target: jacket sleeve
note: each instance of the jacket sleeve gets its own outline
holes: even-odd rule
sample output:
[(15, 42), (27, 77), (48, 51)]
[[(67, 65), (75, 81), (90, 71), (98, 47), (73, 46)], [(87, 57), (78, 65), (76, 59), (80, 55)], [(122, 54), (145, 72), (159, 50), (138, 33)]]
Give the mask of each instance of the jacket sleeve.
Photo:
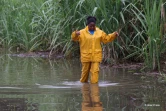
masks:
[(79, 41), (80, 35), (78, 36), (76, 36), (76, 32), (74, 32), (76, 31), (72, 32), (71, 39), (74, 41)]
[(112, 33), (107, 35), (105, 32), (102, 32), (102, 36), (101, 41), (105, 44), (109, 42), (112, 42), (117, 36), (115, 32)]

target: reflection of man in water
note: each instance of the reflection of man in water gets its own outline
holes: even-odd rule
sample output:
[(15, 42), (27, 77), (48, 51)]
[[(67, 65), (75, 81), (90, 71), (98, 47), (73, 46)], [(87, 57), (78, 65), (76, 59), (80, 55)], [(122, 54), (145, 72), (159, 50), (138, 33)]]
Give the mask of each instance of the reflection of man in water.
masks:
[(84, 83), (82, 87), (82, 94), (83, 98), (82, 107), (82, 111), (103, 111), (102, 104), (100, 101), (99, 91), (99, 87), (98, 84), (94, 84)]

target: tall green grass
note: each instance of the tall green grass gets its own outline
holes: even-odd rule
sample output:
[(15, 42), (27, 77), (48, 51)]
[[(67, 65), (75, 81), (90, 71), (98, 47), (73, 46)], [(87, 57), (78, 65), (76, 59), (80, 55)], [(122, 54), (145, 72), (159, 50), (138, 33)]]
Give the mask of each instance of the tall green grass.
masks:
[(3, 0), (5, 1), (0, 1), (5, 5), (2, 5), (3, 9), (0, 11), (1, 15), (1, 19), (0, 17), (1, 23), (1, 29), (0, 33), (1, 39), (1, 45), (2, 45), (9, 48), (15, 47), (14, 48), (18, 47), (26, 51), (43, 50), (47, 50), (50, 46), (53, 37), (56, 38), (57, 34), (58, 31), (59, 33), (58, 25), (57, 25), (60, 19), (59, 17), (60, 13), (58, 13), (58, 10), (59, 6), (53, 2), (56, 2), (54, 1), (47, 1), (43, 0), (33, 1), (34, 0), (27, 1), (15, 0), (11, 2), (9, 1)]
[(119, 31), (120, 35), (115, 41), (106, 45), (103, 45), (103, 62), (108, 63), (117, 63), (121, 60), (128, 60), (140, 62), (145, 62), (148, 67), (152, 69), (160, 68), (159, 61), (162, 53), (166, 52), (165, 47), (165, 40), (166, 36), (164, 30), (165, 18), (165, 14), (166, 5), (163, 0), (154, 0), (152, 3), (148, 0), (144, 1), (140, 0), (115, 0), (59, 0), (14, 0), (10, 1), (2, 0), (0, 2), (0, 47), (6, 47), (9, 49), (20, 49), (26, 51), (43, 51), (58, 52), (62, 53), (66, 56), (73, 56), (78, 55), (79, 50), (78, 43), (72, 42), (70, 36), (72, 31), (81, 29), (86, 26), (86, 16), (91, 15), (96, 16), (97, 20), (97, 26), (99, 27), (107, 33), (111, 33), (114, 31)]
[[(144, 10), (139, 10), (137, 6), (136, 8), (135, 5), (131, 5), (134, 9), (132, 11), (136, 17), (136, 19), (140, 22), (140, 26), (133, 24), (134, 29), (139, 33), (141, 38), (143, 42), (142, 46), (135, 45), (134, 47), (139, 50), (136, 53), (140, 53), (141, 57), (143, 57), (147, 67), (154, 70), (157, 69), (161, 70), (160, 69), (160, 55), (166, 51), (165, 44), (165, 34), (162, 34), (161, 30), (163, 27), (164, 21), (162, 20), (161, 11), (161, 7), (164, 11), (165, 10), (163, 6), (164, 6), (164, 3), (160, 0), (159, 1), (155, 0), (152, 2), (148, 0), (146, 0), (144, 3)], [(135, 54), (135, 52), (134, 52), (128, 56)]]
[[(160, 59), (159, 59), (162, 52), (162, 49), (166, 47), (163, 46), (164, 41), (163, 36), (162, 38), (160, 30), (160, 26), (161, 16), (160, 18), (161, 10), (162, 0), (160, 0), (158, 1), (160, 3), (157, 3), (157, 1), (156, 1), (152, 2), (150, 0), (146, 0), (145, 7), (145, 22), (147, 26), (147, 30), (146, 30), (147, 32), (146, 33), (148, 37), (148, 43), (145, 50), (145, 55), (146, 53), (145, 57), (146, 63), (149, 64), (150, 68), (154, 69), (158, 66), (159, 69), (160, 67), (160, 62), (159, 64)], [(151, 7), (153, 8), (148, 8)]]

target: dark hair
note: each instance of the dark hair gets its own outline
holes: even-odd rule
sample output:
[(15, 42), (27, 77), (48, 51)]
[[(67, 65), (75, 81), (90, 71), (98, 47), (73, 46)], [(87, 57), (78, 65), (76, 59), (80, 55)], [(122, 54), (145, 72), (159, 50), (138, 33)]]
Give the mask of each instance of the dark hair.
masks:
[(96, 20), (97, 21), (96, 17), (90, 16), (88, 16), (87, 19), (87, 25), (92, 22), (96, 24)]

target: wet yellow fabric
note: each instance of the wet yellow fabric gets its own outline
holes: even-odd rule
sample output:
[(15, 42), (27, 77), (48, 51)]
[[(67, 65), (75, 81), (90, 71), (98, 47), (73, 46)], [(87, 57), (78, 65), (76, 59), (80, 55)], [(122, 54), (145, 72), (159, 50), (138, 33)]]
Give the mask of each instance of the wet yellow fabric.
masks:
[(93, 35), (89, 33), (88, 26), (81, 30), (80, 31), (80, 35), (78, 36), (76, 35), (76, 31), (73, 32), (71, 36), (73, 41), (78, 41), (80, 45), (80, 51), (82, 66), (82, 72), (80, 81), (83, 82), (88, 82), (89, 72), (91, 73), (90, 75), (90, 79), (91, 83), (96, 83), (98, 82), (99, 74), (99, 65), (102, 60), (102, 50), (101, 43), (103, 43), (105, 44), (112, 41), (117, 37), (116, 32), (107, 35), (104, 31), (103, 31), (96, 27)]
[(102, 58), (102, 51), (101, 42), (105, 44), (106, 43), (113, 41), (116, 37), (116, 33), (115, 32), (107, 35), (105, 32), (96, 27), (96, 29), (93, 35), (90, 34), (88, 30), (88, 26), (84, 28), (85, 29), (80, 30), (80, 35), (78, 36), (76, 36), (75, 30), (72, 34), (72, 40), (77, 41), (79, 42), (80, 46), (81, 62), (101, 62)]
[(90, 75), (90, 79), (91, 83), (97, 83), (98, 82), (99, 74), (99, 62), (82, 62), (82, 72), (80, 81), (83, 82), (88, 82), (89, 75), (89, 71), (91, 74)]

